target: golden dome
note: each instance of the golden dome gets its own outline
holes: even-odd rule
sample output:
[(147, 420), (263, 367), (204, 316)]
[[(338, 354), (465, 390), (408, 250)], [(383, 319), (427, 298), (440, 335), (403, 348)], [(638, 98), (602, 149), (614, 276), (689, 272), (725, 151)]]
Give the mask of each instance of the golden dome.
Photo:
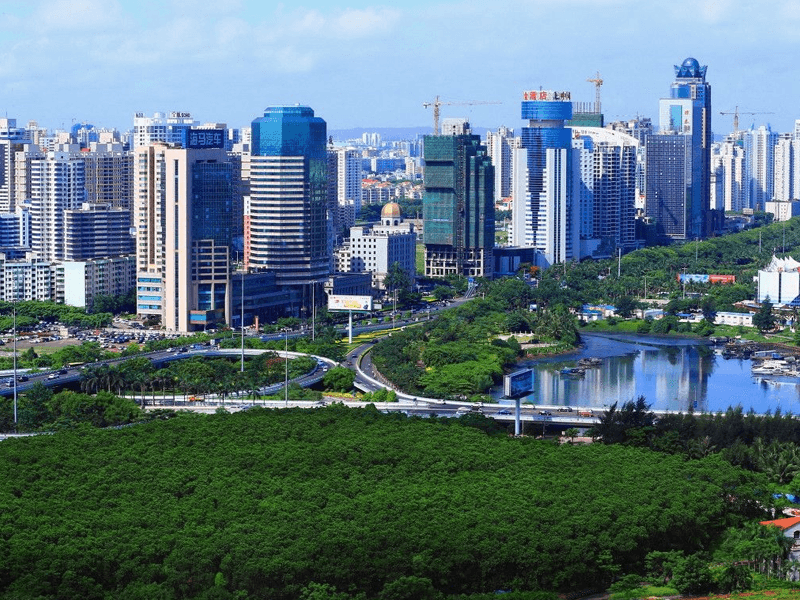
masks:
[(398, 219), (402, 217), (401, 207), (398, 203), (394, 202), (389, 202), (382, 208), (381, 215), (381, 219)]

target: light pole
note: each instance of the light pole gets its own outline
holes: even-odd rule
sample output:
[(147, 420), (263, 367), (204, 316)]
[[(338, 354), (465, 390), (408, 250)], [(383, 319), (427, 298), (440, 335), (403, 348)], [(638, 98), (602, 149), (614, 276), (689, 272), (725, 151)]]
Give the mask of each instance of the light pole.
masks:
[(392, 324), (393, 330), (395, 327), (396, 310), (397, 296), (397, 291), (396, 287), (393, 291), (393, 309), (392, 320)]
[(245, 369), (244, 358), (244, 335), (245, 331), (244, 322), (244, 281), (243, 274), (240, 272), (241, 303), (241, 312), (240, 316), (241, 320), (241, 365), (240, 369), (243, 374)]
[(13, 406), (14, 428), (15, 434), (17, 431), (17, 352), (17, 343), (16, 320), (16, 292), (15, 294), (15, 300), (12, 305), (13, 315)]
[(284, 332), (285, 342), (285, 406), (288, 407), (288, 332), (288, 328), (283, 328), (282, 331)]

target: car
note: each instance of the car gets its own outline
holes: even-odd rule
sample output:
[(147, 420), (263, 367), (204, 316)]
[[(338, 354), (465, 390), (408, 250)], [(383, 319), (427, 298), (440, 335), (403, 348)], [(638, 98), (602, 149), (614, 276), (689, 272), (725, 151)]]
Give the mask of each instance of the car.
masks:
[(57, 379), (59, 376), (59, 374), (54, 372), (48, 375), (48, 379), (50, 380)]
[(19, 375), (17, 379), (18, 382), (27, 382), (29, 379), (29, 377), (25, 375)]
[(68, 370), (67, 368), (63, 368), (58, 371), (59, 374), (64, 375), (68, 374)]
[(498, 415), (510, 415), (514, 413), (509, 409), (502, 409), (497, 412)]
[(568, 406), (563, 406), (558, 409), (559, 412), (573, 412), (573, 408)]
[(551, 416), (553, 412), (545, 410), (540, 410), (538, 414), (540, 415)]
[(6, 380), (5, 385), (8, 387), (12, 387), (14, 386), (14, 382), (12, 377), (11, 379)]

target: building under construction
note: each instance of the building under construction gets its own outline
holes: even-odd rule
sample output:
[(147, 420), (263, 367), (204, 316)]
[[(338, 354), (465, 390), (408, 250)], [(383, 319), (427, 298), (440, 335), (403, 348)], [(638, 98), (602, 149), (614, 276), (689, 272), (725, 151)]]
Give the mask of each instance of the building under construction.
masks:
[(429, 277), (444, 277), (450, 275), (461, 275), (469, 277), (491, 277), (493, 269), (493, 252), (495, 231), (494, 212), (494, 169), (479, 136), (470, 134), (467, 129), (463, 134), (426, 136), (424, 140), (425, 192), (423, 203), (425, 256), (425, 275)]

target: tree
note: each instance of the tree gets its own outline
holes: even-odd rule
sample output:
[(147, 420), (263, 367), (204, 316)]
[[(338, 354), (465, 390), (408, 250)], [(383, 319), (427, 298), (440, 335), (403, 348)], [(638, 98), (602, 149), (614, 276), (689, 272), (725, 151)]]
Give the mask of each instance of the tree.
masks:
[(616, 313), (623, 318), (630, 318), (639, 307), (639, 302), (632, 297), (627, 295), (619, 297), (616, 303)]
[(432, 293), (433, 297), (438, 301), (450, 299), (455, 296), (455, 291), (451, 287), (440, 285), (434, 287)]
[(692, 555), (674, 567), (674, 577), (672, 581), (675, 588), (684, 595), (696, 595), (703, 594), (709, 591), (713, 582), (711, 571), (706, 562), (696, 555)]
[(775, 325), (775, 318), (773, 314), (773, 305), (768, 296), (762, 303), (758, 312), (753, 315), (753, 324), (762, 332), (768, 331), (773, 329)]
[(325, 374), (323, 381), (325, 388), (336, 392), (348, 392), (352, 390), (355, 377), (355, 373), (351, 370), (344, 367), (334, 367)]
[(411, 283), (410, 277), (408, 275), (401, 267), (397, 260), (390, 265), (387, 273), (384, 279), (384, 285), (390, 293), (395, 290), (406, 289), (410, 287)]

